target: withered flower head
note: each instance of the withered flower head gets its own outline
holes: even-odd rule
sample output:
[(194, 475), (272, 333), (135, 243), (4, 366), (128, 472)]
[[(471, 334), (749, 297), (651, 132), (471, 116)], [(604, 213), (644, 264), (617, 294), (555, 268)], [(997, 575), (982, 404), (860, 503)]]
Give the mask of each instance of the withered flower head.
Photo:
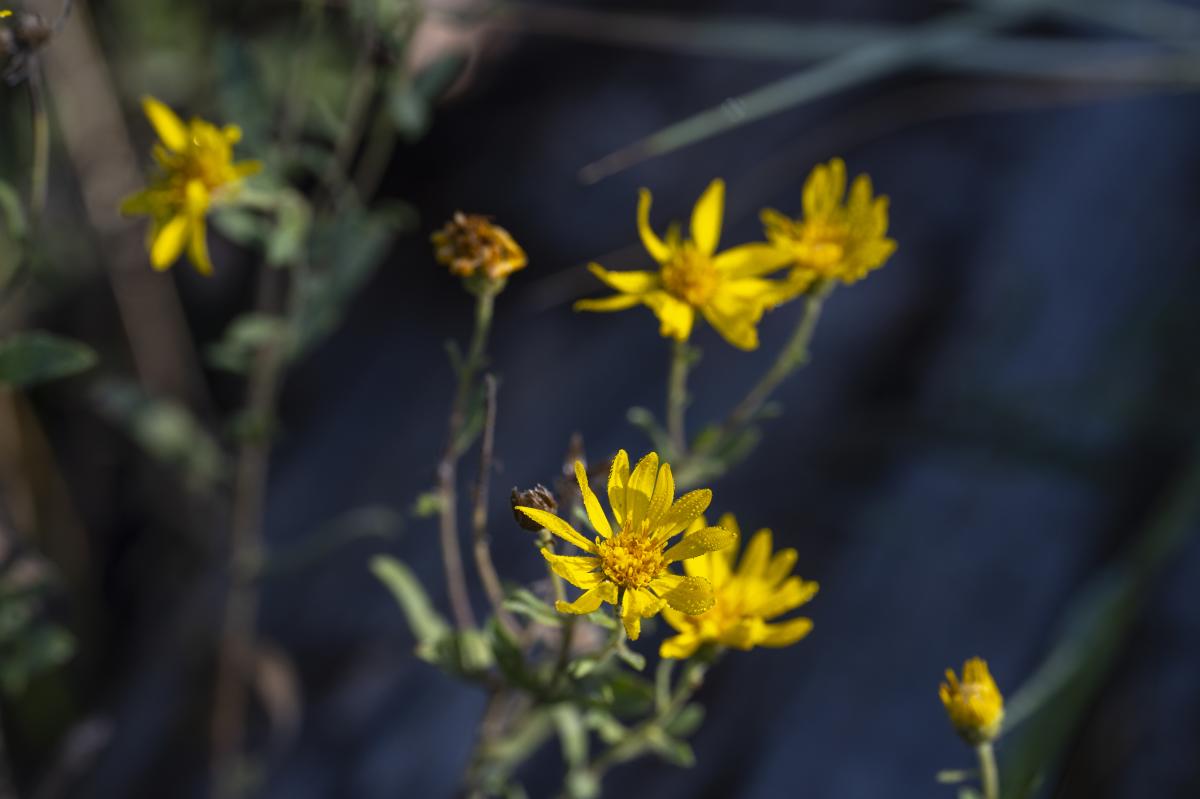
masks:
[(435, 249), (435, 257), (438, 262), (447, 266), (452, 274), (463, 277), (470, 277), (481, 273), (492, 281), (500, 280), (525, 267), (528, 261), (525, 252), (505, 229), (494, 224), (486, 216), (456, 212), (453, 219), (430, 237)]
[(528, 531), (539, 532), (543, 527), (525, 514), (515, 509), (519, 506), (532, 507), (552, 513), (556, 512), (558, 504), (552, 492), (540, 483), (530, 489), (522, 491), (514, 487), (511, 492), (510, 501), (517, 524)]

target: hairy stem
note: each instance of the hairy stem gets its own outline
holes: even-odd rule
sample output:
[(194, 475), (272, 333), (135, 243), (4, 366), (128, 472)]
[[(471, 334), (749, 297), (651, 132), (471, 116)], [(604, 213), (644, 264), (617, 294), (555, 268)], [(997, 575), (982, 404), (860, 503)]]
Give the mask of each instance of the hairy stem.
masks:
[[(244, 745), (247, 696), (254, 665), (255, 635), (258, 596), (255, 579), (263, 558), (262, 530), (270, 451), (270, 431), (282, 377), (286, 342), (278, 338), (264, 345), (256, 355), (249, 378), (246, 412), (252, 423), (262, 428), (251, 432), (238, 449), (228, 552), (229, 586), (219, 647), (211, 731), (212, 741), (212, 795), (224, 799), (240, 795), (237, 775), (239, 759)], [(271, 306), (271, 284), (278, 273), (264, 269), (259, 289), (258, 308), (263, 311)], [(292, 275), (289, 302), (289, 317), (295, 305), (297, 275)]]
[(461, 438), (474, 389), (475, 375), (482, 365), (487, 338), (493, 316), (495, 292), (488, 287), (478, 292), (474, 330), (469, 349), (460, 367), (459, 378), (449, 417), (445, 449), (437, 470), (440, 519), (439, 531), (447, 588), (456, 625), (461, 629), (475, 627), (475, 621), (469, 597), (458, 536), (457, 513), (457, 466), (462, 450)]
[(519, 626), (510, 614), (503, 608), (504, 592), (491, 556), (487, 531), (487, 504), (490, 480), (494, 457), (494, 439), (497, 409), (497, 379), (489, 373), (483, 378), (485, 410), (483, 430), (481, 440), (479, 474), (475, 487), (472, 520), (475, 562), (484, 588), (499, 623), (516, 636), (520, 631)]
[(992, 742), (986, 742), (976, 746), (976, 752), (979, 760), (981, 783), (985, 799), (999, 799), (999, 781), (997, 765)]
[(682, 457), (687, 449), (685, 414), (687, 403), (687, 378), (691, 354), (686, 342), (675, 340), (673, 344), (668, 383), (667, 410), (667, 425), (669, 438), (676, 458)]

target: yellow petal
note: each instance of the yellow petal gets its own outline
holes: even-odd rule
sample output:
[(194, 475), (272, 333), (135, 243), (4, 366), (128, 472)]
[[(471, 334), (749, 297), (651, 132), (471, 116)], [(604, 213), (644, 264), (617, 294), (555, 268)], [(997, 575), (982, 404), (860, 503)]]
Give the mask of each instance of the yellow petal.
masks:
[(642, 303), (642, 298), (634, 294), (617, 294), (607, 298), (578, 300), (573, 305), (573, 311), (591, 311), (602, 312), (623, 310)]
[(702, 614), (711, 609), (715, 603), (715, 599), (712, 585), (707, 579), (697, 576), (687, 576), (676, 587), (662, 596), (672, 608), (682, 613), (693, 616)]
[(621, 448), (613, 459), (610, 469), (607, 485), (607, 491), (611, 508), (619, 525), (623, 525), (626, 514), (626, 491), (630, 476), (630, 469), (628, 455), (626, 451)]
[(763, 575), (764, 581), (770, 585), (775, 585), (789, 575), (797, 560), (798, 554), (796, 550), (788, 548), (780, 550), (773, 556)]
[(689, 534), (664, 552), (665, 563), (670, 563), (695, 557), (705, 553), (719, 550), (734, 544), (737, 539), (736, 534), (721, 527), (711, 527)]
[(766, 601), (759, 603), (755, 609), (755, 613), (765, 619), (769, 619), (787, 612), (808, 602), (819, 590), (818, 583), (811, 581), (804, 581), (796, 576), (786, 580), (770, 594)]
[(762, 646), (769, 647), (783, 647), (794, 643), (805, 637), (811, 630), (813, 626), (811, 619), (807, 618), (798, 618), (775, 624), (765, 625), (765, 630), (758, 643)]
[(691, 633), (682, 633), (671, 638), (664, 640), (660, 646), (660, 657), (670, 659), (685, 659), (694, 654), (702, 642), (700, 638)]
[[(684, 569), (688, 574), (706, 577), (717, 588), (724, 586), (731, 578), (733, 562), (737, 554), (737, 544), (684, 561)], [(730, 531), (740, 540), (740, 529), (733, 515), (726, 513), (719, 519), (718, 526)]]
[(149, 191), (140, 191), (123, 199), (119, 210), (122, 215), (131, 216), (152, 214), (153, 205), (153, 193)]
[(593, 612), (598, 609), (603, 603), (616, 604), (617, 600), (617, 588), (614, 583), (606, 581), (585, 592), (573, 602), (569, 603), (560, 600), (555, 603), (556, 610), (561, 613), (580, 614), (585, 614)]
[(188, 247), (188, 257), (199, 274), (210, 277), (213, 273), (213, 266), (209, 254), (207, 243), (206, 225), (204, 217), (200, 216), (192, 221)]
[(154, 268), (161, 271), (169, 268), (179, 257), (183, 251), (188, 241), (190, 222), (188, 217), (182, 213), (173, 217), (158, 230), (150, 249), (151, 262)]
[(756, 349), (759, 343), (756, 325), (762, 314), (763, 302), (740, 297), (727, 291), (717, 291), (702, 309), (702, 313), (711, 326), (728, 342), (737, 348), (748, 351)]
[(756, 532), (745, 549), (737, 569), (738, 578), (760, 578), (770, 561), (772, 546), (772, 535), (770, 529), (762, 529)]
[(599, 570), (601, 566), (600, 560), (593, 556), (567, 556), (554, 554), (549, 548), (545, 548), (540, 551), (555, 573), (578, 588), (585, 589), (591, 589), (604, 580), (604, 575)]
[(162, 143), (170, 150), (178, 153), (187, 149), (190, 137), (187, 127), (174, 111), (160, 101), (147, 95), (142, 101), (143, 110)]
[(659, 521), (656, 527), (654, 535), (656, 539), (665, 541), (673, 537), (683, 530), (705, 512), (712, 500), (712, 493), (710, 489), (698, 489), (690, 492), (678, 499)]
[(637, 224), (640, 237), (644, 246), (654, 260), (660, 263), (667, 261), (670, 253), (668, 248), (652, 229), (649, 222), (649, 215), (652, 199), (651, 193), (646, 189), (641, 189), (639, 193), (639, 200), (637, 214)]
[(236, 144), (241, 141), (243, 134), (242, 130), (239, 125), (230, 124), (221, 129), (221, 134), (230, 145)]
[(723, 628), (717, 636), (717, 641), (722, 645), (743, 650), (749, 650), (761, 640), (766, 626), (760, 618), (753, 617), (744, 619), (735, 624)]
[(656, 480), (659, 462), (657, 453), (651, 452), (642, 458), (635, 467), (630, 477), (626, 490), (626, 497), (625, 502), (629, 518), (626, 524), (628, 528), (637, 529), (646, 517)]
[(589, 271), (608, 286), (622, 293), (640, 294), (663, 288), (659, 273), (646, 271), (632, 271), (616, 272), (607, 270), (596, 263), (590, 263), (588, 267)]
[(247, 160), (233, 164), (233, 171), (238, 178), (247, 177), (261, 172), (263, 168), (263, 162), (256, 160)]
[(716, 250), (720, 237), (723, 213), (725, 185), (722, 179), (716, 179), (711, 182), (694, 207), (691, 222), (691, 236), (701, 254), (710, 257)]
[(611, 537), (612, 533), (611, 527), (608, 519), (596, 496), (589, 486), (586, 470), (581, 461), (575, 461), (575, 473), (583, 500), (586, 513), (594, 529), (601, 535), (605, 537)]
[(669, 464), (663, 463), (658, 473), (649, 508), (647, 514), (651, 527), (654, 528), (661, 517), (671, 506), (674, 500), (675, 485), (671, 468)]
[(595, 545), (589, 541), (564, 520), (552, 513), (532, 507), (517, 506), (515, 509), (520, 511), (534, 521), (540, 524), (547, 530), (583, 550), (594, 554), (596, 550)]
[(693, 308), (685, 302), (664, 291), (654, 291), (641, 296), (641, 301), (653, 310), (660, 322), (660, 335), (680, 341), (685, 341), (689, 338), (694, 322), (695, 313)]
[(715, 268), (730, 280), (764, 276), (787, 266), (794, 260), (794, 255), (788, 250), (765, 243), (752, 243), (732, 248), (715, 256), (713, 262)]
[(637, 640), (640, 635), (640, 623), (642, 618), (647, 618), (659, 613), (666, 603), (663, 599), (656, 597), (648, 591), (637, 589), (626, 589), (622, 598), (621, 615), (629, 640)]

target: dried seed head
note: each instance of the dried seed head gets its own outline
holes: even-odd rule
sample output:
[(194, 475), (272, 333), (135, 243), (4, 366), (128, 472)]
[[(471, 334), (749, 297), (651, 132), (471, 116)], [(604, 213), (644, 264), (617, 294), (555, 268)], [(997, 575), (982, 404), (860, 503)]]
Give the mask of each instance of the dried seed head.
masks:
[(497, 281), (526, 266), (527, 260), (525, 252), (505, 229), (491, 223), (487, 217), (456, 212), (453, 219), (431, 237), (437, 262), (448, 266), (452, 274), (463, 277), (470, 277), (481, 274), (490, 280)]
[(511, 492), (510, 499), (514, 517), (519, 526), (531, 532), (539, 532), (543, 527), (526, 515), (516, 510), (518, 506), (535, 508), (552, 513), (556, 512), (558, 504), (554, 496), (550, 490), (541, 484), (538, 484), (531, 489), (522, 491), (514, 487)]

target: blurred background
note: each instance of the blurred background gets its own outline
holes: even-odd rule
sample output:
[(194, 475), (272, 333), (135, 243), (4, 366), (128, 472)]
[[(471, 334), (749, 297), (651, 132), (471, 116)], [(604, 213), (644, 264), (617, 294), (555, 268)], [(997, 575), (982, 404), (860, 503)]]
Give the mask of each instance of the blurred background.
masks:
[[(219, 220), (210, 239), (217, 275), (150, 272), (139, 223), (118, 218), (115, 203), (141, 183), (153, 135), (137, 107), (143, 94), (246, 132), (238, 154), (284, 165), (294, 186), (317, 192), (328, 151), (355, 171), (361, 199), (329, 214), (325, 260), (349, 271), (327, 285), (329, 322), (285, 378), (267, 495), (257, 686), (248, 742), (258, 754), (250, 795), (275, 798), (455, 796), (485, 698), (415, 658), (404, 617), (365, 564), (378, 551), (404, 559), (446, 608), (435, 521), (413, 510), (433, 482), (453, 380), (442, 342), (468, 335), (472, 302), (432, 256), (427, 236), (456, 210), (493, 215), (530, 255), (499, 301), (490, 360), (500, 379), (492, 553), (505, 580), (535, 582), (545, 574), (527, 533), (509, 521), (507, 488), (554, 480), (573, 432), (594, 461), (651, 447), (625, 414), (634, 405), (662, 412), (669, 347), (648, 310), (582, 316), (571, 301), (604, 293), (582, 265), (646, 268), (633, 221), (638, 187), (654, 189), (656, 224), (683, 217), (712, 177), (727, 180), (726, 245), (760, 238), (759, 208), (799, 211), (801, 183), (813, 165), (838, 155), (891, 199), (891, 234), (900, 247), (886, 267), (829, 300), (806, 367), (777, 393), (781, 411), (748, 461), (714, 484), (714, 507), (800, 551), (797, 573), (823, 586), (807, 610), (816, 628), (799, 646), (727, 656), (700, 691), (708, 719), (693, 738), (697, 764), (687, 771), (647, 758), (614, 770), (605, 795), (680, 797), (954, 797), (935, 772), (972, 765), (936, 697), (943, 669), (983, 655), (1021, 723), (998, 746), (1005, 776), (1043, 773), (1039, 796), (1091, 799), (1200, 796), (1200, 618), (1192, 591), (1200, 578), (1200, 365), (1200, 5), (1159, 0), (942, 3), (792, 2), (515, 3), (115, 0), (75, 4), (60, 26), (58, 2), (25, 4), (47, 22), (44, 40), (8, 36), (9, 80), (0, 89), (0, 177), (26, 197), (34, 131), (30, 97), (45, 102), (52, 132), (46, 208), (25, 266), (4, 255), (3, 330), (36, 327), (91, 343), (99, 363), (77, 377), (0, 397), (0, 447), (6, 591), (21, 597), (22, 642), (4, 648), (2, 723), (13, 797), (204, 796), (226, 519), (206, 497), (225, 480), (228, 423), (243, 403), (243, 381), (210, 358), (226, 327), (254, 303), (258, 259)], [(702, 327), (688, 419), (692, 429), (723, 416), (765, 369), (796, 323), (799, 306), (786, 306), (763, 320), (759, 352), (739, 352)], [(531, 797), (554, 796), (563, 768), (553, 742), (521, 774)], [(373, 135), (346, 140), (340, 126), (357, 113)], [(379, 235), (364, 207), (388, 209), (387, 235)], [(662, 625), (637, 648), (656, 650)]]

